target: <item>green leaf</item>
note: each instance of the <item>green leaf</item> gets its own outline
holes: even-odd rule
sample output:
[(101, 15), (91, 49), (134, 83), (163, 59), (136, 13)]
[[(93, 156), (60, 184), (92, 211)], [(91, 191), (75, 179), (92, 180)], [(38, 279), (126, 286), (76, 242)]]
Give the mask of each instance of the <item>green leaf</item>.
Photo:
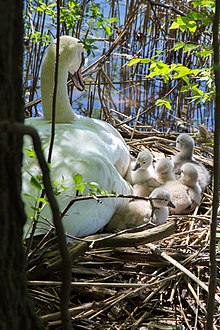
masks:
[(78, 191), (79, 191), (82, 195), (85, 189), (85, 185), (82, 183), (74, 185), (74, 189)]
[(179, 28), (179, 24), (178, 23), (174, 21), (171, 25), (170, 28), (171, 29), (175, 29)]
[(133, 58), (135, 59), (131, 59), (127, 64), (128, 66), (132, 66), (133, 65), (141, 62), (143, 60), (140, 58)]
[(171, 50), (175, 50), (175, 51), (184, 47), (185, 45), (185, 43), (183, 42), (176, 42)]
[(192, 44), (185, 44), (184, 49), (184, 53), (188, 52), (189, 50), (189, 52), (199, 47), (198, 45)]
[(95, 182), (86, 182), (87, 185), (94, 190), (97, 191), (98, 187), (99, 189), (99, 184)]
[(38, 202), (41, 202), (45, 204), (48, 204), (48, 200), (44, 198), (40, 198), (39, 197)]
[(156, 101), (156, 105), (159, 106), (164, 106), (168, 109), (171, 110), (171, 103), (169, 99), (165, 98), (166, 99), (159, 99)]
[(142, 65), (143, 64), (147, 64), (153, 61), (151, 60), (153, 59), (145, 58), (141, 60)]
[(197, 57), (201, 56), (202, 57), (207, 57), (211, 55), (212, 55), (213, 51), (210, 49), (205, 49), (207, 50), (198, 51), (196, 54)]
[(113, 17), (106, 20), (110, 23), (118, 22), (117, 21), (119, 20), (115, 17)]
[(32, 149), (28, 149), (24, 148), (23, 151), (31, 158), (36, 158), (36, 154), (34, 150)]
[(194, 21), (189, 21), (187, 25), (187, 27), (192, 34), (194, 34), (197, 29), (197, 23)]
[(83, 177), (78, 173), (76, 174), (75, 174), (73, 178), (75, 183), (78, 184), (79, 184), (83, 181)]
[(191, 89), (190, 86), (191, 85), (185, 85), (181, 87), (180, 91), (183, 92), (187, 92)]
[(190, 74), (191, 70), (186, 67), (181, 65), (182, 66), (180, 66), (175, 69), (176, 73), (176, 74), (173, 76), (177, 79)]
[(42, 184), (36, 177), (32, 176), (31, 175), (31, 180), (30, 181), (31, 185), (37, 189), (38, 190), (42, 190), (43, 186)]
[(110, 36), (112, 35), (111, 28), (110, 27), (106, 25), (104, 28), (107, 35)]

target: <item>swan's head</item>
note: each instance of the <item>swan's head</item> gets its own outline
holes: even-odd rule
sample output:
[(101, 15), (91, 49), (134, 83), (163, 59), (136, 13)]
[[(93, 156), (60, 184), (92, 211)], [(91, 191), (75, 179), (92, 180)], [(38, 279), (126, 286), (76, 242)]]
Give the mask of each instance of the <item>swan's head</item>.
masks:
[[(59, 60), (61, 71), (65, 66), (69, 72), (74, 84), (77, 89), (81, 91), (84, 90), (84, 82), (82, 78), (81, 70), (84, 63), (84, 49), (83, 45), (80, 41), (79, 39), (69, 36), (61, 36), (60, 38), (59, 53)], [(55, 39), (52, 43), (50, 47), (53, 49), (51, 49), (54, 53), (54, 57), (56, 53), (56, 48), (57, 40)], [(47, 53), (51, 51), (48, 47), (48, 51)], [(50, 54), (48, 55), (52, 58)]]
[(164, 188), (158, 187), (160, 188), (155, 188), (152, 193), (151, 193), (149, 197), (152, 201), (154, 207), (157, 208), (168, 207), (175, 208), (175, 205), (172, 203), (170, 193), (166, 190)]
[(192, 137), (186, 133), (183, 133), (179, 135), (176, 140), (176, 146), (179, 151), (193, 150), (194, 146), (194, 141)]
[(181, 170), (181, 174), (180, 179), (183, 184), (189, 187), (193, 187), (198, 181), (198, 172), (195, 166), (191, 163), (186, 163), (182, 165)]
[(168, 174), (172, 172), (174, 167), (174, 165), (172, 161), (170, 159), (166, 158), (163, 158), (159, 159), (155, 166), (155, 170), (157, 174), (166, 174), (166, 173)]
[(135, 162), (135, 164), (132, 170), (135, 171), (138, 169), (146, 170), (152, 163), (153, 159), (152, 155), (149, 150), (146, 149), (140, 152), (139, 153)]

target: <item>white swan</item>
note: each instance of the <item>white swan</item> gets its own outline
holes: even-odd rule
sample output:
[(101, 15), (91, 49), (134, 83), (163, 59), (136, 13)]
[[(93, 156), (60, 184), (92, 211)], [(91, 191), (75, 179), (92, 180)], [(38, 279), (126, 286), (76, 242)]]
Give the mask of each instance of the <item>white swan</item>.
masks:
[[(79, 85), (83, 86), (78, 71), (81, 66), (83, 47), (79, 40), (69, 36), (62, 36), (60, 42), (58, 80), (57, 90), (55, 140), (53, 148), (51, 168), (51, 176), (59, 191), (57, 198), (61, 212), (74, 197), (76, 192), (73, 187), (75, 183), (73, 178), (78, 172), (83, 178), (83, 182), (96, 182), (103, 189), (110, 193), (114, 191), (119, 194), (130, 194), (132, 189), (130, 185), (123, 179), (130, 163), (129, 150), (120, 134), (109, 124), (100, 120), (83, 117), (74, 113), (70, 104), (67, 91), (67, 84), (68, 71), (79, 78)], [(71, 207), (63, 219), (64, 229), (68, 234), (80, 237), (94, 233), (106, 225), (119, 205), (127, 202), (123, 199), (112, 199), (108, 198), (99, 203), (95, 200), (77, 202)], [(54, 40), (48, 48), (42, 65), (41, 82), (42, 101), (44, 117), (27, 119), (26, 124), (36, 127), (41, 137), (44, 152), (47, 157), (51, 133), (51, 119), (54, 83), (56, 40)], [(23, 182), (22, 187), (26, 213), (33, 213), (33, 198), (39, 197), (39, 191), (30, 182), (32, 176), (39, 176), (41, 172), (35, 158), (24, 152), (23, 171)], [(46, 217), (51, 222), (51, 211), (46, 203), (40, 214), (41, 218), (35, 234), (44, 233), (48, 228)], [(24, 137), (24, 148), (32, 149), (31, 139)], [(24, 231), (27, 232), (31, 222), (30, 216)], [(89, 188), (86, 184), (84, 195), (89, 194)]]
[(164, 189), (159, 187), (160, 188), (155, 188), (153, 192), (149, 196), (152, 200), (153, 209), (150, 202), (151, 201), (137, 200), (132, 201), (126, 206), (122, 206), (118, 208), (110, 221), (105, 228), (105, 232), (120, 231), (129, 228), (135, 227), (146, 223), (154, 223), (155, 225), (159, 225), (165, 223), (168, 217), (169, 213), (168, 207), (175, 207), (171, 200), (170, 193)]
[(173, 173), (174, 166), (173, 162), (171, 160), (167, 158), (162, 158), (158, 160), (155, 166), (155, 177), (157, 181), (161, 184), (165, 184), (168, 180), (169, 181), (177, 179), (175, 177), (174, 171)]
[(204, 191), (208, 185), (210, 181), (210, 175), (208, 171), (202, 163), (197, 161), (193, 158), (194, 145), (194, 141), (192, 137), (186, 133), (182, 133), (177, 137), (176, 142), (176, 146), (179, 151), (179, 153), (175, 155), (172, 159), (174, 163), (174, 171), (177, 177), (179, 177), (180, 173), (180, 169), (183, 164), (188, 162), (193, 163), (196, 168), (198, 172), (198, 180), (199, 184), (202, 189), (202, 191)]
[(181, 168), (181, 177), (177, 180), (168, 181), (163, 187), (165, 189), (169, 192), (171, 196), (171, 200), (172, 200), (176, 207), (175, 209), (170, 209), (170, 214), (188, 214), (192, 212), (196, 207), (200, 205), (201, 201), (201, 195), (202, 191), (198, 183), (198, 172), (196, 168), (193, 163), (184, 163)]

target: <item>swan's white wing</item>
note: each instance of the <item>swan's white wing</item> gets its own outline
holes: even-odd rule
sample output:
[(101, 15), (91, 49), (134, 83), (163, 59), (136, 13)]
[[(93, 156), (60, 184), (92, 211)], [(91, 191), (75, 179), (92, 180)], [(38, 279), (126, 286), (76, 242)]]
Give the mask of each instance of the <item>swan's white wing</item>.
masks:
[[(68, 189), (57, 196), (61, 212), (75, 196), (73, 176), (79, 172), (82, 176), (84, 181), (93, 182), (97, 182), (102, 189), (106, 190), (110, 193), (114, 190), (116, 193), (131, 194), (131, 187), (122, 177), (115, 166), (118, 161), (122, 163), (120, 157), (124, 152), (124, 158), (129, 154), (127, 149), (124, 150), (122, 139), (106, 131), (103, 126), (93, 122), (90, 124), (90, 119), (87, 125), (83, 126), (81, 121), (74, 124), (57, 124), (52, 158), (51, 173), (52, 179), (59, 185), (63, 184)], [(108, 222), (118, 205), (125, 202), (119, 199), (106, 199), (100, 204), (95, 201), (89, 201), (79, 202), (70, 209), (65, 217), (64, 222), (65, 229), (68, 233), (73, 235), (82, 236), (93, 233), (102, 228)], [(23, 193), (37, 197), (38, 191), (30, 183), (31, 175), (36, 176), (40, 171), (35, 158), (31, 158), (25, 153), (23, 165)], [(40, 134), (44, 149), (45, 156), (47, 155), (50, 136), (50, 124), (45, 122), (41, 118), (38, 124), (38, 120), (29, 120), (28, 123), (34, 123)], [(32, 199), (24, 196), (26, 212), (30, 214), (31, 210)], [(46, 217), (51, 221), (51, 213), (47, 204), (43, 210), (41, 215)], [(30, 148), (31, 144), (30, 138), (25, 137), (24, 147)], [(85, 193), (88, 194), (88, 187)]]

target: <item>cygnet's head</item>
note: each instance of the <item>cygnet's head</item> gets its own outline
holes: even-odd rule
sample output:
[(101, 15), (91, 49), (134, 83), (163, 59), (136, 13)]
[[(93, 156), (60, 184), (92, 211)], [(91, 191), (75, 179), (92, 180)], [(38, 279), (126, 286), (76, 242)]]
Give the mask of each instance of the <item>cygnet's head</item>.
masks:
[(153, 157), (149, 150), (145, 149), (146, 150), (140, 151), (138, 155), (134, 166), (132, 170), (135, 171), (138, 169), (146, 170), (152, 163), (153, 159)]
[(160, 208), (170, 206), (168, 207), (175, 208), (175, 205), (172, 203), (170, 193), (166, 190), (164, 188), (158, 187), (160, 188), (155, 188), (151, 194), (150, 194), (149, 198), (153, 199), (152, 200), (153, 206), (156, 208)]
[(198, 181), (198, 172), (195, 166), (191, 163), (186, 163), (182, 165), (181, 170), (181, 174), (180, 179), (183, 184), (189, 187), (193, 187)]
[(194, 146), (194, 141), (192, 137), (186, 133), (183, 133), (179, 135), (176, 140), (176, 146), (179, 151), (188, 150), (193, 150)]
[(155, 168), (156, 174), (160, 175), (161, 174), (169, 174), (173, 171), (174, 165), (172, 161), (170, 159), (166, 158), (162, 158), (160, 159), (159, 159), (155, 166)]

